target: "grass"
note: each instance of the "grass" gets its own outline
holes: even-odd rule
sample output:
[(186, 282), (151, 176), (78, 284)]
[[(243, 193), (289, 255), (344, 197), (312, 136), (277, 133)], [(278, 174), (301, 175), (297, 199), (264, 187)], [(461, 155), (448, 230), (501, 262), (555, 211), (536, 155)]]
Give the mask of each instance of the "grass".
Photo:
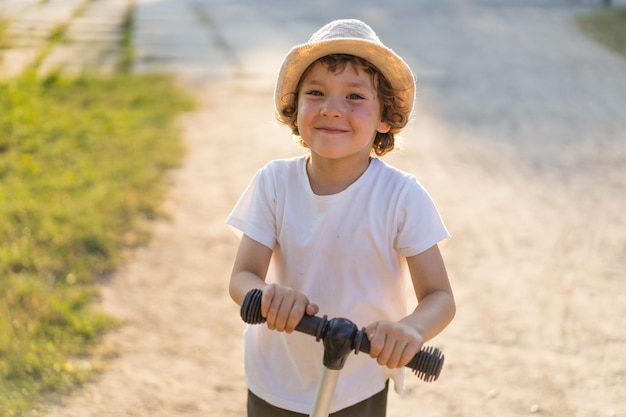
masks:
[(150, 235), (145, 222), (161, 215), (159, 204), (166, 189), (163, 173), (178, 164), (184, 151), (175, 122), (176, 114), (192, 107), (192, 102), (166, 76), (121, 74), (105, 77), (85, 75), (69, 79), (56, 75), (37, 79), (32, 72), (16, 79), (0, 83), (0, 241), (0, 416), (16, 416), (31, 409), (41, 395), (49, 391), (61, 392), (81, 384), (93, 370), (88, 359), (104, 332), (115, 324), (115, 320), (96, 310), (93, 303), (98, 294), (98, 280), (121, 265), (125, 248), (144, 244)]
[(626, 7), (615, 7), (617, 8), (602, 9), (590, 14), (579, 16), (577, 19), (577, 24), (581, 30), (600, 43), (608, 48), (626, 58)]
[[(118, 73), (108, 76), (88, 75), (65, 77), (58, 72), (41, 77), (37, 76), (40, 65), (54, 46), (63, 40), (68, 22), (55, 27), (33, 63), (16, 79), (0, 81), (0, 416), (7, 417), (23, 415), (34, 409), (42, 395), (49, 392), (64, 392), (81, 385), (97, 367), (94, 354), (105, 332), (118, 322), (95, 308), (100, 280), (122, 264), (125, 250), (146, 243), (149, 237), (149, 221), (163, 214), (159, 204), (166, 189), (164, 173), (178, 164), (184, 151), (175, 122), (176, 115), (193, 107), (192, 99), (178, 88), (171, 78), (161, 75), (133, 75), (133, 8), (131, 2), (122, 25)], [(0, 15), (0, 48), (11, 47), (4, 35), (9, 21)], [(74, 10), (74, 16), (80, 15), (92, 0), (85, 0)]]

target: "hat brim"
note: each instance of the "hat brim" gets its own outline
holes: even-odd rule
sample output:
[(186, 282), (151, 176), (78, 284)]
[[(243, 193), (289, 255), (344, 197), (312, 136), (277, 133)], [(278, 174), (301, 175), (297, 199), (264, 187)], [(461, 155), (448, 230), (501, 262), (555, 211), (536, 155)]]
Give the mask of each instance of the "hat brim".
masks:
[(343, 38), (339, 39), (332, 39), (299, 45), (292, 48), (284, 59), (279, 72), (274, 95), (277, 117), (280, 121), (287, 123), (282, 112), (286, 108), (293, 108), (297, 85), (302, 75), (309, 66), (318, 59), (328, 55), (337, 54), (345, 54), (357, 56), (368, 61), (376, 67), (391, 84), (396, 91), (398, 96), (407, 107), (407, 117), (411, 113), (415, 96), (415, 77), (409, 66), (391, 49), (372, 41), (356, 38)]

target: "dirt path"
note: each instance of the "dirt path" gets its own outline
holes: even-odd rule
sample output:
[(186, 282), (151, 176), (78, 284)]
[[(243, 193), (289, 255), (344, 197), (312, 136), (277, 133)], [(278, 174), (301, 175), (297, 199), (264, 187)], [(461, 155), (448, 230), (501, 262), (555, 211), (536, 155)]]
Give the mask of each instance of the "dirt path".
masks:
[[(427, 35), (429, 22), (443, 24), (444, 15), (473, 28), (473, 33), (498, 26), (504, 36), (481, 49), (476, 43), (476, 59), (459, 60), (459, 67), (446, 66), (456, 51), (443, 48), (429, 55), (425, 40), (415, 40), (416, 62), (424, 70), (423, 87), (415, 121), (405, 133), (405, 149), (388, 157), (389, 162), (418, 175), (434, 197), (455, 238), (443, 250), (457, 298), (459, 314), (451, 326), (431, 343), (442, 348), (448, 358), (440, 380), (430, 385), (411, 379), (406, 396), (391, 395), (389, 416), (495, 416), (626, 417), (626, 255), (626, 152), (625, 122), (614, 117), (623, 102), (609, 90), (624, 87), (624, 64), (589, 43), (565, 48), (565, 55), (521, 57), (515, 85), (500, 84), (497, 78), (486, 84), (459, 83), (459, 75), (481, 70), (491, 77), (504, 61), (489, 61), (488, 57), (511, 46), (540, 55), (535, 41), (521, 36), (520, 10), (448, 14), (451, 2), (420, 20)], [(172, 192), (167, 204), (173, 218), (155, 224), (155, 236), (149, 246), (136, 252), (131, 261), (104, 286), (102, 308), (127, 320), (127, 325), (108, 337), (104, 351), (110, 355), (106, 369), (82, 389), (67, 397), (50, 400), (45, 417), (243, 416), (245, 393), (241, 364), (242, 323), (225, 287), (238, 240), (222, 222), (254, 172), (269, 159), (297, 154), (302, 151), (289, 141), (286, 129), (274, 126), (271, 113), (273, 72), (254, 68), (260, 62), (237, 50), (225, 64), (240, 71), (214, 82), (208, 77), (191, 85), (204, 102), (199, 110), (181, 118), (189, 151), (184, 166), (172, 174)], [(539, 37), (554, 34), (547, 28), (562, 17), (532, 9), (533, 21)], [(566, 94), (581, 80), (587, 81), (576, 94), (603, 94), (596, 107), (584, 108)], [(577, 55), (581, 50), (605, 61), (583, 61), (575, 69), (550, 61)], [(293, 30), (308, 34), (318, 21)], [(271, 50), (264, 50), (265, 62), (276, 63)], [(580, 140), (566, 141), (573, 130), (581, 131)], [(455, 85), (471, 97), (455, 95)], [(232, 41), (234, 29), (221, 32)], [(601, 81), (587, 75), (601, 73)], [(494, 99), (506, 100), (495, 108)], [(526, 135), (531, 126), (537, 135)]]

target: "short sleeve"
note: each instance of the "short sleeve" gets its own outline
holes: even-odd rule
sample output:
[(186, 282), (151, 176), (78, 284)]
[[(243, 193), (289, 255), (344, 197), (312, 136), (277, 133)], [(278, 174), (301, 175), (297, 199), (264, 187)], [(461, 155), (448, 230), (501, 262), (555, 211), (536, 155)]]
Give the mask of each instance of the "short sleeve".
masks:
[(398, 231), (397, 246), (400, 254), (405, 257), (413, 256), (423, 252), (435, 245), (443, 242), (450, 238), (450, 235), (433, 200), (426, 190), (417, 180), (413, 178), (404, 191), (398, 210)]
[(272, 177), (266, 167), (257, 172), (238, 201), (234, 208), (227, 219), (226, 223), (256, 241), (273, 250), (276, 243), (276, 226), (275, 211), (276, 203), (275, 188), (273, 187)]

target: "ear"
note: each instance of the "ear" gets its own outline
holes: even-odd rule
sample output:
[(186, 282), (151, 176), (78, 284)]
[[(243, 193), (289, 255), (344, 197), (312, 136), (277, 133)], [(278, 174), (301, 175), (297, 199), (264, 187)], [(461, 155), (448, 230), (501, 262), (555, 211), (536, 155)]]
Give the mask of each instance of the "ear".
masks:
[(391, 127), (388, 123), (382, 120), (378, 122), (377, 128), (377, 132), (382, 133), (387, 133), (390, 131)]

